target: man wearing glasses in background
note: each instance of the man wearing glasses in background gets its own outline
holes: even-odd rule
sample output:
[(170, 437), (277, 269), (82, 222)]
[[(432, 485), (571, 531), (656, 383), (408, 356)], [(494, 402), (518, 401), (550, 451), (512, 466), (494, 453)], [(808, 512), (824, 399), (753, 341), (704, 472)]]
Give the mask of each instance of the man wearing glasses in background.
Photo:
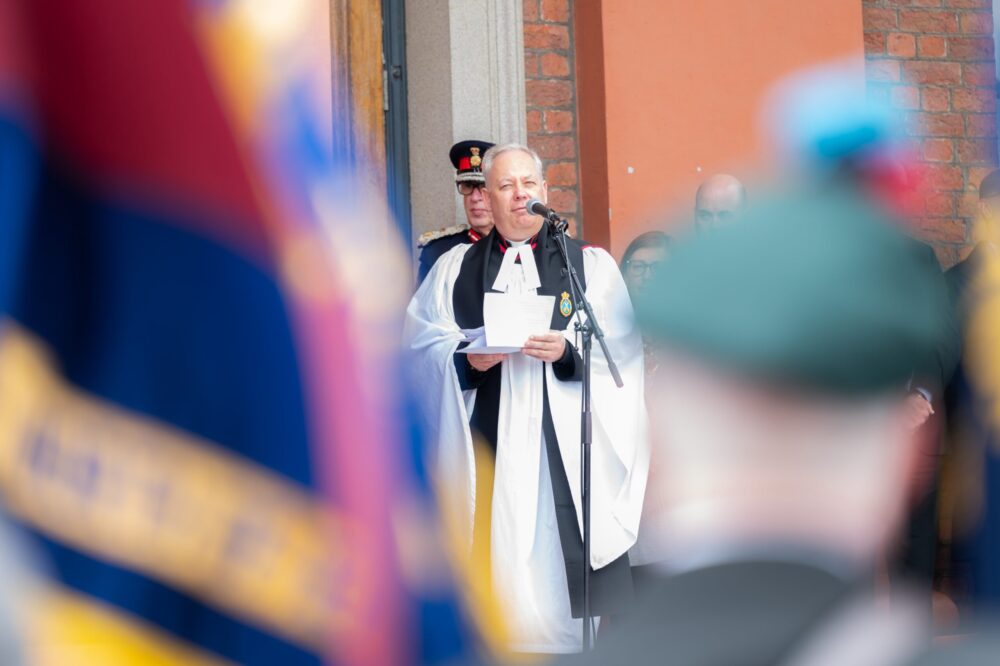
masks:
[(456, 170), (456, 181), (458, 192), (462, 195), (467, 224), (460, 224), (422, 234), (418, 240), (418, 247), (422, 248), (419, 261), (418, 284), (423, 281), (438, 258), (457, 245), (474, 243), (491, 232), (493, 228), (493, 221), (486, 202), (483, 190), (485, 183), (481, 167), (483, 157), (493, 143), (476, 140), (468, 140), (454, 144), (450, 150), (449, 157)]

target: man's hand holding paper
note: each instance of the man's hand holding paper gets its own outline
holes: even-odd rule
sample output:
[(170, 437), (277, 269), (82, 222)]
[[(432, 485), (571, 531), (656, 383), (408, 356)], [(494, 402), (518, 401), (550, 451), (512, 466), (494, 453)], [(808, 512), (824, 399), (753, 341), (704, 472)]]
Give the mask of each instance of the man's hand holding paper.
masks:
[(506, 358), (506, 354), (481, 353), (469, 353), (467, 358), (469, 365), (479, 372), (485, 372), (494, 366), (500, 363)]
[(560, 360), (565, 352), (566, 339), (559, 331), (551, 331), (544, 334), (530, 336), (521, 351), (526, 355), (547, 362), (555, 362)]
[(565, 350), (565, 339), (561, 333), (549, 330), (554, 296), (518, 295), (487, 293), (484, 299), (484, 328), (466, 332), (472, 343), (459, 351), (469, 355), (471, 365), (478, 370), (482, 371), (500, 362), (505, 354), (520, 351), (526, 355), (547, 362), (559, 361)]

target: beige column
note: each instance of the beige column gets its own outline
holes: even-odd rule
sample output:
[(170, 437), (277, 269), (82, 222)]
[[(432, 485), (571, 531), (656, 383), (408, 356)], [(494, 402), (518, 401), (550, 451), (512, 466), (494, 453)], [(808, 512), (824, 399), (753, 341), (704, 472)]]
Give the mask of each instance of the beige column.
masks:
[(502, 142), (526, 141), (522, 9), (521, 0), (406, 0), (406, 13), (411, 192), (414, 239), (425, 231), (465, 221), (460, 198), (454, 188), (454, 173), (447, 156), (450, 146), (456, 141), (473, 138)]

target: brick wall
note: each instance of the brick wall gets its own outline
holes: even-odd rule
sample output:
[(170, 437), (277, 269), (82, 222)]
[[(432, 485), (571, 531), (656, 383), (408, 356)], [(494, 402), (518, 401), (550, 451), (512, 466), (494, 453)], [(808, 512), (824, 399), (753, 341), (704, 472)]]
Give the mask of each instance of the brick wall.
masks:
[(572, 229), (578, 224), (582, 227), (579, 211), (579, 194), (578, 149), (576, 111), (576, 90), (572, 26), (572, 3), (568, 0), (523, 0), (523, 7), (528, 145), (539, 153), (545, 164), (545, 177), (549, 186), (549, 203), (557, 211), (570, 219)]
[(923, 216), (917, 220), (915, 233), (934, 245), (943, 264), (949, 266), (966, 253), (971, 241), (971, 225), (975, 214), (977, 185), (997, 161), (996, 85), (991, 0), (863, 0), (864, 35), (869, 93), (873, 98), (886, 101), (900, 112), (911, 148), (921, 161), (925, 177), (923, 184)]

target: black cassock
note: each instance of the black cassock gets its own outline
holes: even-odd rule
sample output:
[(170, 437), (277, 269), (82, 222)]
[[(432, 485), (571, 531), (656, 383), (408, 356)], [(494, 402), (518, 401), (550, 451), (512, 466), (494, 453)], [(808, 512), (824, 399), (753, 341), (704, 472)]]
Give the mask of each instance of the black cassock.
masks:
[[(550, 411), (546, 388), (543, 392), (543, 428), (561, 546), (566, 567), (572, 616), (578, 618), (583, 616), (583, 553), (582, 538)], [(453, 305), (457, 325), (464, 329), (483, 327), (483, 295), (491, 291), (508, 244), (494, 228), (491, 234), (477, 243), (465, 253), (453, 291)], [(495, 454), (501, 385), (501, 364), (483, 373), (469, 366), (466, 354), (455, 353), (454, 360), (460, 385), (463, 390), (477, 389), (477, 394), (470, 424), (489, 444)], [(531, 243), (541, 285), (537, 290), (537, 294), (556, 296), (550, 329), (561, 331), (566, 329), (569, 318), (560, 313), (561, 294), (573, 292), (556, 239), (550, 235), (548, 225), (544, 225)], [(596, 616), (618, 614), (626, 610), (634, 595), (627, 552), (603, 568), (591, 571), (591, 613)], [(568, 345), (562, 359), (552, 364), (557, 381), (582, 381), (582, 359), (572, 345)], [(567, 238), (568, 255), (586, 288), (582, 253), (585, 243)], [(483, 511), (477, 507), (476, 520), (483, 518)], [(579, 469), (569, 473), (579, 474)]]

